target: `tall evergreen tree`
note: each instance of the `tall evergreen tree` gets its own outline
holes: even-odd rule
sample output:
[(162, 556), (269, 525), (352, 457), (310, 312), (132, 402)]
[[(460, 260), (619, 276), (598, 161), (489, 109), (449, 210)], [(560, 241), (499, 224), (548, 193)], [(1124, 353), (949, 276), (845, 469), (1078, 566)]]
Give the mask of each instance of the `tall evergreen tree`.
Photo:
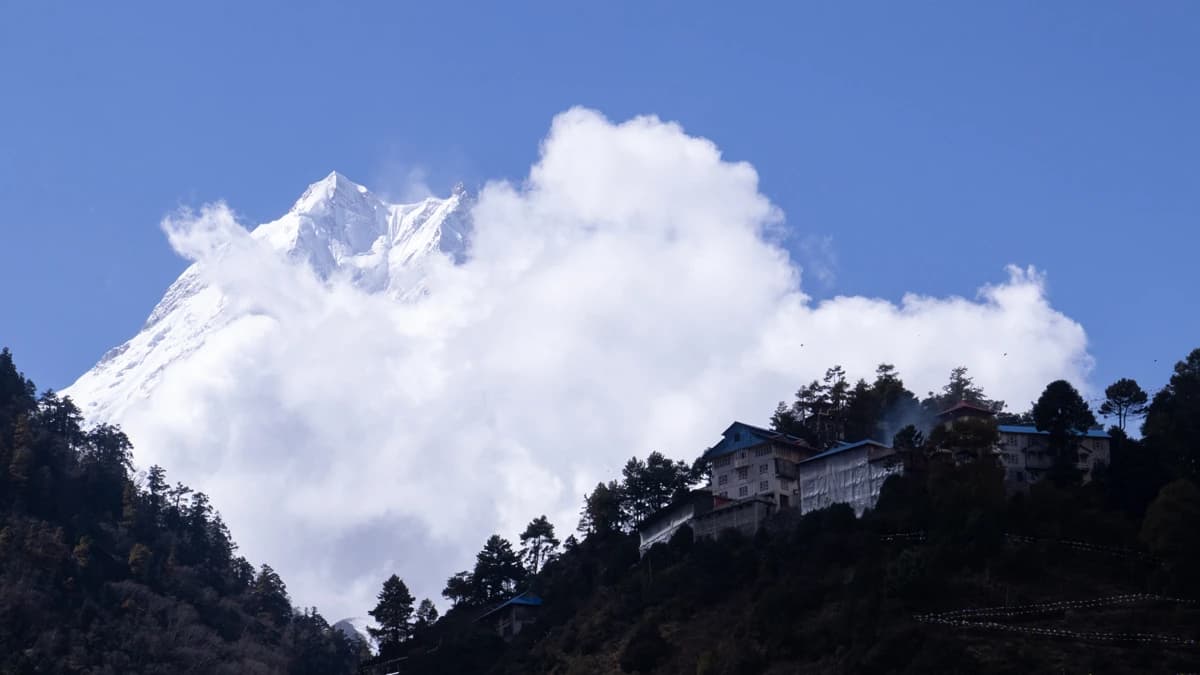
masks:
[(1096, 422), (1094, 415), (1077, 390), (1066, 380), (1057, 380), (1049, 384), (1034, 405), (1032, 413), (1037, 429), (1049, 433), (1049, 445), (1054, 461), (1049, 475), (1058, 485), (1077, 482), (1082, 477), (1077, 467), (1078, 457), (1077, 451), (1078, 441)]
[(544, 514), (532, 520), (520, 536), (522, 547), (521, 556), (530, 575), (536, 575), (544, 565), (548, 561), (553, 557), (560, 543), (555, 536), (554, 528)]
[(286, 625), (292, 616), (292, 608), (286, 587), (283, 581), (270, 565), (263, 564), (260, 569), (251, 589), (252, 607), (256, 614), (278, 626)]
[(1157, 452), (1177, 476), (1190, 478), (1195, 482), (1200, 482), (1200, 349), (1196, 349), (1175, 365), (1173, 373), (1167, 385), (1155, 395), (1149, 409), (1142, 429), (1145, 443)]
[(615, 480), (605, 484), (599, 482), (593, 492), (585, 497), (585, 502), (582, 508), (578, 530), (589, 536), (604, 536), (624, 531), (627, 521), (622, 511), (622, 487)]
[(511, 543), (498, 535), (492, 535), (478, 554), (472, 576), (476, 601), (483, 603), (494, 602), (505, 598), (513, 593), (518, 585), (525, 577), (525, 571), (517, 554), (513, 549)]
[(462, 571), (450, 576), (442, 593), (443, 597), (451, 601), (452, 607), (466, 606), (472, 604), (475, 598), (475, 587), (473, 578), (471, 573), (467, 571)]
[(1134, 379), (1122, 378), (1105, 388), (1106, 398), (1097, 411), (1104, 417), (1116, 417), (1118, 427), (1124, 432), (1128, 418), (1144, 416), (1148, 410), (1148, 395), (1138, 384)]
[(388, 654), (394, 653), (411, 635), (411, 621), (414, 611), (413, 606), (415, 599), (405, 584), (397, 575), (392, 574), (383, 584), (376, 607), (368, 612), (380, 626), (376, 627), (369, 627), (368, 631), (378, 642), (381, 653)]
[(419, 604), (415, 614), (414, 632), (426, 629), (434, 624), (439, 619), (439, 614), (436, 608), (430, 599), (427, 598), (422, 600)]
[(622, 510), (629, 522), (635, 525), (650, 515), (670, 504), (674, 498), (684, 493), (692, 483), (693, 475), (690, 467), (682, 461), (673, 461), (658, 452), (652, 452), (644, 462), (635, 457), (628, 460), (623, 470), (623, 482), (621, 488)]

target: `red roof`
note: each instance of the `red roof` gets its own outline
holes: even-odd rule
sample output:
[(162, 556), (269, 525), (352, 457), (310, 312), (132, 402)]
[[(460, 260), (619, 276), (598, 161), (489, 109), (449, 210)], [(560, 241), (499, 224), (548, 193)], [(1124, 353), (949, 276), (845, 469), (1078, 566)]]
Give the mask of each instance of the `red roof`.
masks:
[(967, 401), (961, 401), (948, 409), (938, 413), (938, 417), (944, 416), (961, 411), (968, 411), (981, 412), (990, 415), (996, 414), (991, 408)]

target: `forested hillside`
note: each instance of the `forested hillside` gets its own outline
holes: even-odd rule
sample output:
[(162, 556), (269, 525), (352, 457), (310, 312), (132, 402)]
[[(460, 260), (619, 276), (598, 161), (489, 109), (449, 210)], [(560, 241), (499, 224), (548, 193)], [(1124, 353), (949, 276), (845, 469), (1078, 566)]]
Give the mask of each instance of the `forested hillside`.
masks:
[[(1029, 411), (1008, 417), (1035, 424), (1051, 433), (1095, 422), (1094, 412), (1114, 416), (1112, 459), (1088, 485), (1066, 467), (1022, 492), (1006, 491), (1001, 468), (985, 453), (959, 464), (938, 450), (950, 444), (995, 441), (978, 428), (959, 438), (919, 431), (921, 413), (951, 400), (988, 401), (962, 371), (956, 371), (944, 392), (920, 402), (887, 367), (874, 384), (838, 386), (839, 374), (801, 390), (800, 403), (778, 409), (775, 422), (820, 443), (833, 417), (874, 437), (888, 428), (908, 454), (906, 473), (886, 482), (877, 507), (858, 519), (844, 504), (806, 515), (784, 510), (752, 539), (730, 532), (716, 541), (694, 541), (686, 528), (639, 560), (634, 527), (644, 513), (705, 471), (653, 455), (648, 461), (630, 460), (621, 479), (600, 485), (584, 500), (579, 535), (539, 553), (541, 568), (514, 566), (522, 556), (498, 536), (487, 542), (474, 569), (451, 576), (445, 594), (455, 604), (445, 617), (386, 645), (379, 672), (424, 673), (676, 673), (680, 674), (1026, 672), (1183, 672), (1200, 670), (1200, 539), (1200, 425), (1200, 354), (1198, 349), (1177, 365), (1169, 385), (1151, 399), (1129, 381), (1114, 383), (1096, 412), (1065, 382), (1051, 383)], [(527, 589), (544, 600), (537, 622), (506, 644), (481, 617), (504, 593)], [(810, 411), (830, 408), (829, 390), (842, 394), (840, 417)], [(1121, 427), (1144, 416), (1142, 439), (1129, 438)]]
[(162, 468), (153, 466), (143, 477), (131, 474), (131, 444), (118, 429), (105, 425), (84, 431), (76, 406), (50, 392), (37, 397), (34, 385), (17, 370), (7, 349), (0, 353), (0, 673), (230, 673), (354, 673), (361, 647), (330, 627), (315, 609), (294, 610), (282, 579), (266, 564), (257, 569), (237, 553), (229, 532), (207, 497), (178, 483), (170, 485)]
[[(837, 368), (776, 411), (774, 423), (823, 446), (845, 437), (849, 429), (877, 438), (894, 430), (892, 442), (905, 453), (906, 472), (885, 482), (877, 507), (858, 518), (843, 504), (806, 515), (784, 509), (752, 538), (729, 532), (715, 540), (694, 540), (686, 527), (639, 559), (636, 524), (703, 481), (708, 467), (651, 455), (628, 460), (620, 478), (598, 485), (584, 500), (577, 532), (561, 541), (545, 515), (533, 518), (516, 546), (497, 534), (486, 540), (472, 568), (449, 576), (444, 594), (452, 606), (441, 618), (430, 600), (417, 604), (398, 574), (384, 581), (373, 615), (382, 654), (368, 661), (367, 672), (434, 673), (677, 673), (682, 674), (1012, 672), (1176, 672), (1200, 670), (1200, 488), (1200, 355), (1199, 349), (1178, 364), (1168, 386), (1151, 397), (1129, 380), (1113, 383), (1096, 412), (1066, 382), (1053, 382), (1020, 418), (1048, 431), (1052, 447), (1101, 416), (1113, 416), (1111, 463), (1085, 485), (1066, 459), (1026, 492), (1006, 489), (1002, 470), (987, 452), (955, 456), (944, 450), (993, 444), (995, 428), (928, 429), (928, 412), (956, 399), (999, 408), (959, 369), (942, 393), (918, 399), (889, 367), (881, 367), (875, 382), (846, 386)], [(50, 392), (38, 395), (4, 350), (0, 362), (0, 673), (352, 673), (364, 657), (362, 644), (331, 628), (315, 610), (294, 610), (282, 580), (267, 564), (256, 569), (237, 553), (229, 533), (205, 495), (169, 481), (159, 466), (133, 475), (130, 442), (114, 427), (83, 428), (77, 408)], [(520, 591), (541, 599), (536, 622), (506, 643), (483, 614)], [(1127, 436), (1124, 425), (1144, 417), (1140, 440)]]

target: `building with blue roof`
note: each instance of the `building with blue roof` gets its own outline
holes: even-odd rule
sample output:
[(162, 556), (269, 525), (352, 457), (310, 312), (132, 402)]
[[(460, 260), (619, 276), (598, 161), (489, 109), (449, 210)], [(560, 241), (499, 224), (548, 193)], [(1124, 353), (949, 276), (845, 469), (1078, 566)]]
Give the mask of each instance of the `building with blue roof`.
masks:
[[(1005, 479), (1010, 489), (1021, 490), (1042, 479), (1053, 466), (1054, 454), (1049, 447), (1049, 432), (1039, 430), (1033, 425), (1014, 425), (1000, 424), (996, 426), (1000, 438), (993, 453), (1005, 471)], [(1110, 462), (1110, 435), (1100, 427), (1078, 431), (1074, 439), (1076, 467), (1081, 473), (1083, 482), (1090, 481), (1097, 467)], [(939, 414), (939, 424), (950, 426), (965, 418), (970, 417), (994, 420), (995, 412), (990, 409), (963, 402)]]
[[(1049, 447), (1049, 432), (1038, 430), (1034, 425), (998, 425), (999, 441), (996, 451), (998, 457), (1006, 472), (1006, 481), (1012, 486), (1019, 489), (1043, 478), (1053, 465), (1054, 456)], [(1110, 462), (1110, 435), (1102, 429), (1089, 429), (1078, 434), (1074, 439), (1076, 467), (1081, 473), (1083, 482), (1090, 482), (1097, 466), (1106, 465)]]
[(476, 618), (479, 622), (493, 622), (499, 635), (507, 641), (513, 639), (526, 626), (534, 622), (536, 618), (537, 611), (542, 605), (541, 597), (529, 592), (523, 592), (509, 599)]
[(773, 503), (779, 509), (792, 508), (798, 504), (799, 492), (797, 466), (799, 462), (821, 452), (800, 438), (740, 422), (734, 422), (722, 434), (722, 439), (703, 454), (711, 467), (712, 479), (709, 489), (717, 499), (740, 500), (755, 498)]

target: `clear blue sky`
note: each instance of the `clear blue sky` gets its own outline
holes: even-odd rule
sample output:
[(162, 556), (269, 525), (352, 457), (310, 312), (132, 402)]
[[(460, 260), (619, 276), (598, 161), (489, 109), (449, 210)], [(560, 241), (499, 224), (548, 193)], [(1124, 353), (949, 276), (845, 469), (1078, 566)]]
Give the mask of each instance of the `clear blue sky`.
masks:
[(970, 295), (981, 282), (1002, 280), (1004, 263), (1034, 264), (1048, 273), (1053, 304), (1083, 324), (1091, 339), (1098, 385), (1128, 374), (1157, 389), (1174, 362), (1200, 343), (1200, 2), (814, 3), (445, 3), (377, 2), (77, 3), (0, 1), (0, 285), (4, 290), (0, 343), (13, 347), (20, 365), (41, 387), (64, 387), (108, 349), (132, 335), (184, 263), (171, 252), (157, 224), (168, 210), (223, 197), (253, 223), (280, 216), (308, 183), (335, 169), (369, 185), (422, 166), (434, 190), (525, 174), (553, 114), (578, 103), (617, 119), (652, 112), (716, 141), (729, 157), (754, 163), (764, 190), (803, 234), (832, 235), (840, 265), (833, 285), (805, 284), (815, 295), (864, 294), (896, 299), (905, 292)]

